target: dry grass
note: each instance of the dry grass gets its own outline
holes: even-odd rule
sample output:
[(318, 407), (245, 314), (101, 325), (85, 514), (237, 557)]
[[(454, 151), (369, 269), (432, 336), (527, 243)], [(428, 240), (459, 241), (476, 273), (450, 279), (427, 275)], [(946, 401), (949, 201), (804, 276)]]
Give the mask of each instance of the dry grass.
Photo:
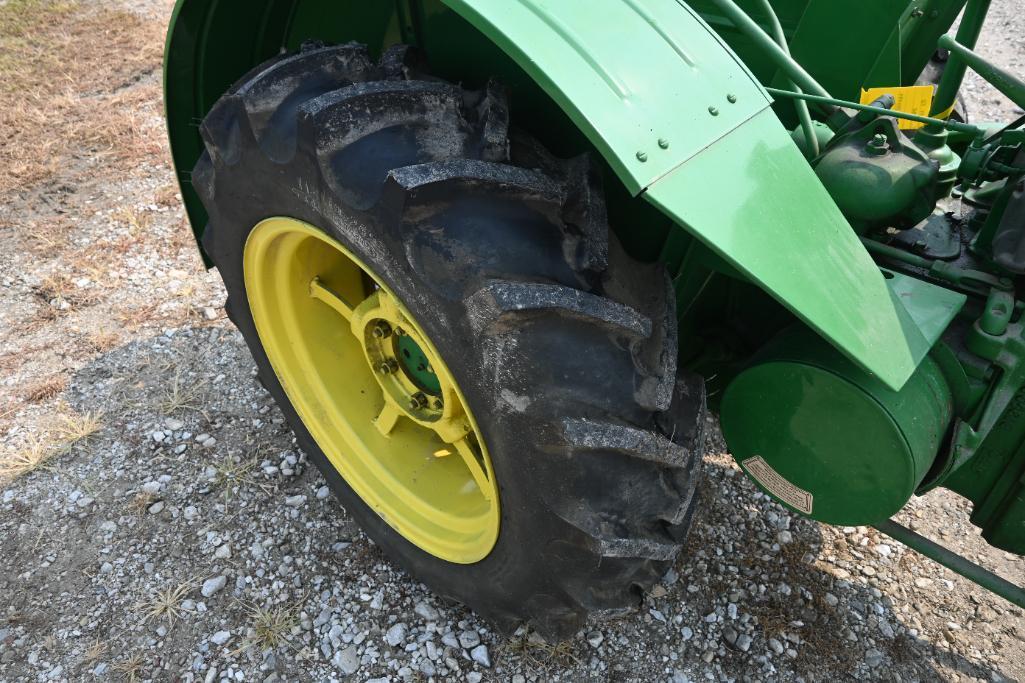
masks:
[(158, 500), (157, 495), (143, 491), (139, 491), (127, 504), (129, 511), (139, 516), (146, 514), (149, 507)]
[(151, 301), (142, 305), (118, 310), (117, 315), (119, 321), (126, 330), (133, 332), (146, 325), (151, 324), (161, 317), (159, 310), (161, 302), (157, 301)]
[(0, 484), (30, 473), (42, 467), (55, 453), (49, 440), (32, 434), (21, 446), (0, 459)]
[(118, 662), (112, 665), (112, 669), (116, 672), (121, 674), (124, 680), (130, 683), (135, 683), (139, 681), (145, 664), (145, 660), (141, 653), (136, 653), (126, 659)]
[[(92, 161), (152, 154), (152, 137), (145, 134), (141, 110), (147, 106), (158, 106), (159, 82), (143, 88), (128, 88), (143, 74), (153, 71), (160, 63), (160, 23), (146, 21), (131, 13), (100, 8), (72, 0), (12, 0), (0, 6), (0, 130), (4, 131), (5, 144), (0, 147), (0, 196), (54, 177), (70, 156)], [(127, 115), (117, 115), (113, 112), (131, 112)]]
[(255, 477), (255, 471), (258, 467), (258, 459), (248, 460), (236, 459), (230, 455), (212, 464), (215, 471), (213, 485), (223, 487), (223, 501), (226, 507), (234, 494), (246, 487), (262, 487)]
[(83, 654), (83, 664), (87, 665), (91, 665), (95, 663), (107, 654), (109, 647), (107, 643), (102, 641), (97, 637), (94, 642), (87, 648)]
[(550, 644), (533, 632), (521, 635), (510, 638), (501, 648), (504, 654), (520, 659), (528, 667), (546, 672), (552, 669), (562, 669), (579, 665), (581, 661), (572, 642), (566, 641), (554, 644)]
[(25, 400), (34, 403), (40, 402), (54, 398), (64, 391), (67, 385), (67, 378), (62, 374), (57, 374), (46, 378), (35, 381), (26, 386), (22, 393)]
[(79, 413), (66, 409), (58, 415), (58, 424), (55, 431), (57, 440), (66, 449), (80, 442), (86, 441), (102, 428), (102, 414), (91, 412)]
[(99, 353), (105, 352), (117, 346), (120, 342), (121, 338), (117, 333), (103, 328), (87, 332), (86, 341), (92, 351)]
[(171, 383), (164, 391), (158, 408), (165, 415), (175, 415), (187, 411), (200, 412), (205, 402), (201, 399), (201, 391), (205, 385), (205, 381), (186, 380), (182, 369), (179, 365), (175, 370)]
[(196, 586), (196, 581), (191, 579), (179, 584), (155, 593), (148, 599), (138, 604), (135, 608), (142, 613), (142, 623), (146, 624), (155, 620), (165, 619), (170, 627), (183, 613), (181, 603), (185, 598)]
[(237, 649), (236, 654), (249, 649), (254, 649), (260, 652), (270, 649), (274, 650), (289, 642), (292, 629), (299, 624), (299, 615), (305, 600), (303, 599), (291, 605), (274, 607), (262, 607), (239, 600), (238, 604), (243, 608), (247, 615), (250, 623), (249, 632), (241, 647)]
[(0, 483), (5, 483), (40, 469), (49, 469), (53, 466), (48, 464), (54, 457), (68, 453), (77, 444), (87, 441), (103, 426), (101, 414), (89, 412), (79, 414), (63, 405), (50, 426), (37, 433), (30, 434), (21, 445), (6, 452), (0, 452)]
[(49, 217), (45, 220), (29, 220), (25, 223), (18, 225), (18, 232), (23, 235), (30, 250), (35, 254), (43, 256), (51, 254), (60, 249), (66, 244), (75, 226), (73, 222), (60, 216)]
[(154, 203), (160, 206), (170, 208), (180, 206), (182, 199), (179, 189), (176, 185), (166, 185), (159, 189), (154, 196)]

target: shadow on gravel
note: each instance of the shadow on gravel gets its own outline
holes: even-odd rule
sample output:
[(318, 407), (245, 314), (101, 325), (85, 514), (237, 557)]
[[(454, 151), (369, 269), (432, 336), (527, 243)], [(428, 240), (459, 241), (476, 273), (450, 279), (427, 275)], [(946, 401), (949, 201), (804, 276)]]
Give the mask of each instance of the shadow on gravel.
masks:
[[(913, 601), (916, 558), (895, 547), (881, 555), (873, 537), (839, 532), (793, 516), (758, 492), (733, 465), (721, 441), (712, 445), (702, 489), (703, 505), (682, 558), (647, 597), (639, 614), (601, 624), (563, 645), (534, 647), (524, 635), (505, 639), (489, 631), (465, 608), (445, 604), (391, 565), (326, 493), (320, 475), (307, 468), (270, 396), (256, 384), (251, 359), (239, 335), (229, 328), (203, 326), (142, 340), (111, 351), (78, 372), (64, 397), (78, 411), (103, 412), (104, 429), (53, 467), (10, 484), (15, 502), (0, 515), (0, 590), (12, 596), (10, 613), (28, 615), (20, 626), (0, 623), (10, 641), (23, 643), (14, 675), (36, 676), (59, 664), (72, 678), (138, 665), (138, 675), (161, 672), (190, 681), (214, 669), (272, 672), (286, 680), (352, 673), (358, 681), (407, 669), (424, 679), (481, 671), (506, 681), (519, 672), (541, 681), (557, 673), (573, 680), (689, 680), (711, 675), (762, 680), (937, 680), (955, 672), (991, 681), (1006, 676), (933, 644), (947, 637), (934, 627), (965, 606), (939, 598), (924, 606)], [(455, 637), (471, 633), (490, 649), (491, 668), (473, 662)], [(56, 632), (64, 641), (48, 650), (45, 639)], [(402, 644), (386, 645), (401, 624)]]
[[(774, 654), (774, 670), (762, 663), (763, 674), (798, 674), (813, 679), (946, 680), (952, 671), (980, 680), (1015, 680), (1010, 674), (983, 666), (947, 649), (936, 648), (935, 641), (950, 637), (950, 632), (922, 634), (924, 621), (948, 621), (957, 605), (947, 603), (930, 615), (930, 606), (915, 602), (915, 567), (927, 561), (883, 537), (851, 529), (839, 530), (791, 514), (762, 494), (733, 464), (720, 440), (722, 455), (707, 457), (702, 509), (678, 569), (682, 580), (702, 587), (692, 594), (685, 585), (671, 590), (666, 599), (688, 600), (699, 616), (732, 612), (728, 604), (734, 602), (740, 623), (746, 614), (752, 617), (747, 628), (733, 626), (730, 621), (712, 623), (706, 633), (720, 626), (722, 669), (732, 675), (745, 676), (764, 654)], [(887, 547), (885, 557), (875, 552), (876, 540)], [(745, 648), (744, 633), (754, 639), (746, 653)], [(903, 593), (907, 603), (896, 601)]]

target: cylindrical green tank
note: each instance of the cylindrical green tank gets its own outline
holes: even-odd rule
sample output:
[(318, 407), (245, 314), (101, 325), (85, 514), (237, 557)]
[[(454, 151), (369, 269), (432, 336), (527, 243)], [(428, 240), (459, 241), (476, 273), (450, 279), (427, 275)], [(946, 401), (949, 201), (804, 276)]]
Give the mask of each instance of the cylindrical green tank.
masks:
[(927, 357), (906, 385), (896, 393), (855, 365), (809, 329), (797, 325), (781, 333), (728, 385), (721, 403), (721, 424), (728, 446), (739, 464), (764, 490), (794, 510), (817, 520), (837, 525), (865, 525), (883, 521), (898, 511), (919, 487), (934, 462), (952, 419), (953, 404), (950, 391), (937, 364)]

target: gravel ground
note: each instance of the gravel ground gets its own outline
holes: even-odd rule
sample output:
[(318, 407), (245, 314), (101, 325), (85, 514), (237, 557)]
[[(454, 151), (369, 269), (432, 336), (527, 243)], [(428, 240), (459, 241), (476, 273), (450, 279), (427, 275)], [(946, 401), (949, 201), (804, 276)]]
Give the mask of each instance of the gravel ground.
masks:
[[(886, 680), (1025, 680), (1025, 614), (868, 528), (830, 528), (793, 516), (758, 492), (736, 468), (719, 438), (711, 444), (701, 510), (684, 556), (630, 617), (594, 623), (565, 643), (548, 643), (530, 631), (500, 636), (464, 607), (445, 603), (391, 564), (328, 493), (320, 473), (307, 465), (269, 397), (254, 380), (253, 365), (239, 335), (224, 320), (221, 283), (201, 266), (184, 222), (162, 138), (159, 74), (160, 34), (172, 4), (169, 0), (102, 0), (55, 14), (35, 39), (16, 49), (50, 49), (96, 16), (131, 33), (123, 40), (94, 37), (97, 50), (122, 50), (118, 74), (85, 88), (74, 64), (17, 100), (49, 116), (54, 106), (36, 94), (69, 94), (111, 117), (102, 128), (117, 141), (54, 124), (66, 143), (51, 166), (0, 192), (0, 464), (0, 594), (0, 680), (360, 680), (642, 681), (879, 679)], [(907, 524), (1018, 582), (1025, 582), (1022, 559), (987, 547), (967, 520), (970, 505), (953, 494), (937, 492), (911, 502), (901, 516)], [(1013, 0), (996, 0), (984, 51), (1021, 74), (1025, 26)], [(1014, 109), (972, 78), (967, 91), (975, 118), (1010, 118)], [(76, 42), (76, 61), (88, 62), (90, 43)], [(0, 20), (18, 1), (0, 2)]]

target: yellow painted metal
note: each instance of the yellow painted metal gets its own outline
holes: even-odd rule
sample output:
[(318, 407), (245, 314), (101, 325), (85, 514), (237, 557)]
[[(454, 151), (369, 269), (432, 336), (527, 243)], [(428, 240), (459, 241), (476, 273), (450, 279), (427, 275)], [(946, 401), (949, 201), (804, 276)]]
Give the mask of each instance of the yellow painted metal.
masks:
[[(888, 94), (894, 97), (893, 111), (908, 113), (923, 117), (928, 117), (931, 110), (936, 86), (930, 85), (915, 85), (913, 86), (899, 86), (862, 88), (860, 98), (860, 104), (870, 105), (881, 96)], [(898, 123), (900, 130), (916, 130), (924, 126), (923, 122), (899, 118)]]
[[(495, 475), (482, 434), (455, 379), (423, 329), (384, 282), (351, 251), (314, 226), (289, 218), (277, 217), (260, 222), (249, 235), (244, 252), (244, 272), (248, 298), (260, 340), (277, 377), (300, 418), (338, 473), (375, 512), (400, 534), (426, 552), (450, 562), (468, 564), (484, 559), (496, 543), (499, 527), (499, 500)], [(423, 353), (441, 389), (428, 392), (396, 357), (412, 345)], [(440, 452), (459, 454), (458, 458), (437, 456)]]

